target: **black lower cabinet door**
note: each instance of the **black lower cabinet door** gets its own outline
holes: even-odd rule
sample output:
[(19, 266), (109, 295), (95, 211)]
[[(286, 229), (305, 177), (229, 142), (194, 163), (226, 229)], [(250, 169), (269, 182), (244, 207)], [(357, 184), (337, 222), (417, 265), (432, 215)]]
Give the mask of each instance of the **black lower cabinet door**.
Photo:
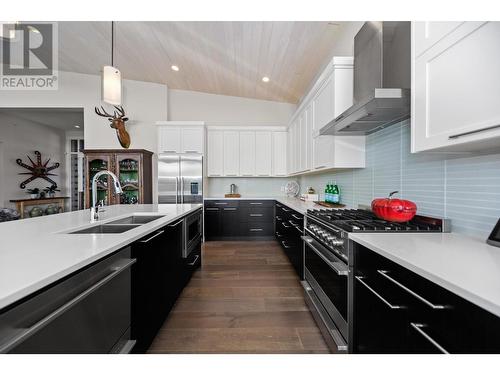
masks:
[(238, 207), (225, 207), (222, 209), (221, 220), (221, 236), (226, 237), (238, 237), (240, 234), (240, 227), (239, 223), (240, 223), (239, 211)]
[(356, 353), (377, 354), (402, 353), (407, 353), (411, 352), (408, 342), (408, 337), (409, 323), (407, 315), (407, 310), (398, 294), (394, 293), (383, 284), (375, 278), (359, 275), (355, 275), (354, 280), (354, 340), (353, 351)]
[(217, 207), (206, 207), (205, 210), (204, 220), (204, 224), (205, 238), (207, 239), (221, 237), (221, 208)]
[(182, 283), (177, 273), (182, 266), (182, 256), (181, 252), (182, 240), (182, 222), (178, 221), (150, 234), (144, 238), (134, 243), (132, 247), (133, 256), (137, 259), (137, 264), (132, 275), (132, 319), (131, 336), (136, 342), (134, 352), (143, 353), (148, 349), (171, 309), (183, 287)]

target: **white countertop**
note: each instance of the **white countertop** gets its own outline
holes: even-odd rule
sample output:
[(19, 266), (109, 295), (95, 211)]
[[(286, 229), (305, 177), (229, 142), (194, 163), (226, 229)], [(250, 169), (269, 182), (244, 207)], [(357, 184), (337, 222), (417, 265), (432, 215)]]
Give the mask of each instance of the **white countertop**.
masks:
[(454, 233), (433, 234), (387, 233), (350, 233), (349, 238), (404, 267), (418, 274), (469, 301), (500, 317), (500, 248), (490, 246), (481, 240)]
[[(202, 206), (201, 204), (185, 204), (171, 205), (164, 204), (160, 205), (125, 205), (107, 206), (98, 223), (91, 224), (89, 210), (84, 210), (15, 221), (0, 223), (0, 309), (101, 258), (119, 249)], [(133, 213), (166, 215), (164, 217), (120, 234), (66, 234), (70, 231), (110, 221), (129, 216)]]
[(276, 196), (272, 197), (272, 196), (265, 197), (259, 196), (253, 197), (249, 196), (245, 196), (240, 198), (227, 198), (223, 196), (218, 197), (207, 197), (203, 200), (275, 200), (280, 203), (300, 213), (305, 214), (308, 209), (325, 209), (325, 207), (318, 205), (311, 201), (303, 201), (297, 198), (293, 197)]

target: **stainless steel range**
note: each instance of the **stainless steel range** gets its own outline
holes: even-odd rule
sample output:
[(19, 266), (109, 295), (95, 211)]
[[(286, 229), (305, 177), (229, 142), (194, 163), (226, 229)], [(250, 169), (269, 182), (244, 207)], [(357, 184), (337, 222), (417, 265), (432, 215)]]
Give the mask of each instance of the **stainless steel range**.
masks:
[(353, 244), (348, 237), (348, 232), (396, 232), (423, 233), (448, 231), (448, 221), (442, 219), (418, 216), (406, 223), (394, 223), (378, 219), (371, 211), (357, 209), (317, 209), (308, 211), (305, 219), (304, 252), (304, 278), (303, 285), (306, 292), (307, 301), (320, 328), (328, 344), (333, 352), (345, 353), (349, 352), (349, 317), (352, 313), (353, 259)]

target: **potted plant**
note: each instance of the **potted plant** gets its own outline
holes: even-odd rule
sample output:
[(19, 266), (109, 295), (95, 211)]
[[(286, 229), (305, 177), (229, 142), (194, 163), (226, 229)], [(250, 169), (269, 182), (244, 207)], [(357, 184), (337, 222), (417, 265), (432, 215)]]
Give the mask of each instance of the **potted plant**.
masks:
[(38, 188), (32, 188), (34, 189), (29, 189), (27, 190), (27, 194), (30, 194), (31, 199), (36, 199), (38, 198), (40, 193), (40, 189)]
[(59, 191), (61, 190), (57, 189), (57, 185), (53, 185), (46, 187), (44, 190), (47, 196), (47, 197), (52, 198), (54, 197), (56, 192), (61, 192)]

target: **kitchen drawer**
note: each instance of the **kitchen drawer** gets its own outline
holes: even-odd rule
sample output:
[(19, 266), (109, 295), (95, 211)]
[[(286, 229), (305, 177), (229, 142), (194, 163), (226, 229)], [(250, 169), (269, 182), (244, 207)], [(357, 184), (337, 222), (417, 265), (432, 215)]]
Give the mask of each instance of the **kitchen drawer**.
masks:
[(231, 199), (227, 199), (229, 200), (205, 200), (205, 207), (238, 207), (240, 202), (237, 200)]
[(0, 315), (0, 352), (21, 353), (63, 354), (67, 353), (80, 354), (108, 353), (121, 350), (114, 345), (123, 339), (130, 327), (131, 319), (131, 267), (135, 260), (131, 258), (130, 248), (127, 248), (75, 274), (31, 297)]
[(246, 223), (241, 223), (241, 235), (251, 237), (266, 237), (275, 235), (274, 234), (273, 222), (250, 222)]
[[(490, 313), (423, 277), (360, 245), (355, 244), (355, 275), (367, 283), (381, 296), (394, 305), (403, 306), (403, 309), (385, 309), (376, 322), (370, 322), (375, 313), (373, 302), (369, 304), (372, 308), (370, 318), (363, 316), (363, 305), (365, 305), (363, 294), (355, 293), (354, 297), (355, 307), (354, 325), (356, 329), (356, 348), (391, 348), (388, 352), (402, 351), (412, 353), (441, 353), (445, 351), (451, 353), (500, 353), (500, 318)], [(398, 337), (404, 337), (405, 347), (400, 343), (387, 341), (389, 337), (388, 332), (392, 332)], [(377, 335), (373, 327), (381, 327), (385, 335)], [(369, 327), (372, 331), (370, 336), (365, 335)], [(390, 314), (395, 315), (386, 320)], [(397, 322), (400, 327), (394, 327)], [(364, 352), (374, 352), (369, 349)]]
[(240, 202), (241, 206), (246, 207), (273, 207), (275, 202), (274, 200), (241, 200)]
[(240, 220), (251, 222), (255, 221), (272, 222), (274, 218), (273, 215), (273, 207), (245, 207), (241, 209), (242, 215)]

